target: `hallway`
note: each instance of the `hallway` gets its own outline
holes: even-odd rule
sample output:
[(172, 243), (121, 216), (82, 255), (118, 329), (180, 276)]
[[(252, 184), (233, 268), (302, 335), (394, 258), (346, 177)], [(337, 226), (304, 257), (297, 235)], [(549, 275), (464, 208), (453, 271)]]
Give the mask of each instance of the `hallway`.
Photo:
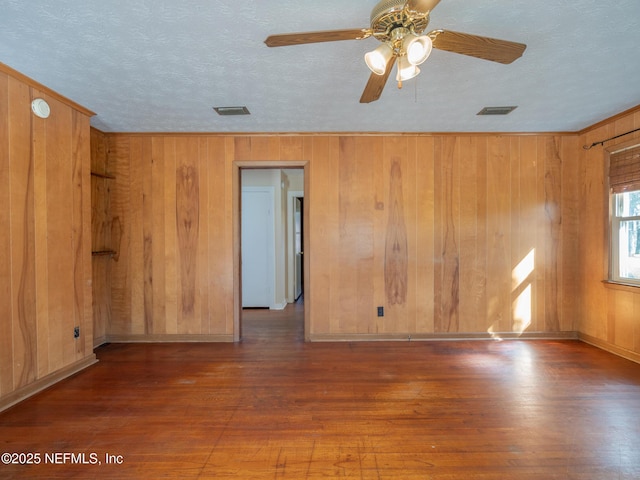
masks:
[(289, 344), (299, 343), (304, 341), (304, 309), (303, 296), (295, 303), (289, 304), (282, 310), (256, 309), (242, 309), (242, 343), (247, 344), (266, 342)]

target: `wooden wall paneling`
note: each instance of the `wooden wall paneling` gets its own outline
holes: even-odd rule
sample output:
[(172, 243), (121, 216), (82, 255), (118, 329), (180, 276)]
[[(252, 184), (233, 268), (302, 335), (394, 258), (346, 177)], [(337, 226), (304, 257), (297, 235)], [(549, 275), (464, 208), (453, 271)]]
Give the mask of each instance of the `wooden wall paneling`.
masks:
[(289, 160), (304, 160), (308, 159), (304, 156), (304, 142), (303, 137), (297, 136), (285, 136), (280, 138), (280, 149), (279, 158), (286, 161)]
[(145, 334), (144, 297), (144, 238), (143, 227), (144, 223), (143, 214), (143, 180), (144, 172), (148, 169), (144, 166), (150, 162), (149, 137), (132, 137), (130, 144), (129, 153), (130, 187), (129, 195), (131, 203), (129, 209), (130, 220), (129, 255), (128, 259), (131, 290), (129, 315), (132, 323), (131, 333), (137, 335)]
[(540, 137), (536, 137), (536, 152), (537, 158), (536, 181), (537, 214), (536, 218), (537, 232), (536, 242), (537, 246), (535, 260), (535, 278), (537, 295), (535, 300), (536, 306), (538, 329), (544, 331), (547, 325), (547, 317), (546, 310), (547, 304), (545, 295), (546, 291), (547, 267), (547, 247), (549, 240), (548, 236), (549, 232), (547, 226), (547, 216), (545, 208), (546, 190), (546, 180), (545, 176), (546, 170), (546, 144)]
[(245, 136), (239, 136), (235, 137), (232, 137), (234, 145), (233, 150), (234, 155), (233, 159), (237, 161), (248, 160), (252, 160), (252, 144), (255, 137)]
[(278, 137), (264, 136), (257, 136), (253, 137), (250, 137), (250, 151), (248, 160), (257, 161), (265, 161), (274, 160), (273, 156), (273, 140), (278, 141)]
[(210, 273), (209, 310), (210, 314), (209, 333), (216, 334), (233, 334), (233, 291), (229, 287), (233, 281), (233, 273), (228, 260), (233, 255), (232, 248), (232, 242), (228, 241), (231, 223), (227, 221), (227, 213), (231, 207), (228, 198), (231, 194), (227, 185), (227, 179), (231, 177), (229, 164), (226, 160), (227, 151), (226, 149), (227, 139), (223, 137), (210, 137), (207, 142), (208, 184), (208, 202), (207, 206), (208, 218), (209, 251), (208, 264)]
[[(236, 145), (233, 137), (226, 137), (224, 144), (224, 172), (226, 172), (224, 184), (224, 200), (226, 216), (224, 237), (224, 245), (226, 248), (227, 255), (233, 257), (233, 263), (226, 262), (228, 270), (226, 272), (229, 278), (233, 278), (235, 271), (240, 271), (239, 257), (234, 254), (234, 241), (240, 242), (240, 238), (235, 238), (235, 232), (233, 226), (233, 212), (239, 211), (240, 194), (238, 194), (240, 177), (234, 173), (234, 169), (232, 165), (236, 155)], [(235, 284), (227, 293), (226, 327), (225, 333), (233, 334), (236, 341), (238, 339), (237, 334), (239, 333), (236, 322), (240, 315), (241, 301), (239, 285)], [(237, 181), (238, 185), (234, 185)]]
[(302, 145), (303, 158), (305, 162), (304, 169), (304, 189), (306, 202), (303, 211), (303, 225), (304, 229), (303, 242), (303, 252), (308, 252), (303, 257), (303, 275), (304, 311), (304, 336), (306, 341), (311, 341), (311, 336), (312, 304), (309, 293), (312, 287), (311, 277), (310, 244), (310, 233), (313, 226), (310, 213), (310, 201), (312, 197), (311, 166), (310, 160), (313, 158), (313, 141), (311, 137), (307, 136), (303, 138)]
[(356, 278), (356, 310), (360, 325), (357, 327), (361, 333), (375, 333), (377, 326), (375, 320), (377, 316), (375, 299), (376, 293), (373, 281), (376, 275), (376, 268), (374, 254), (375, 218), (375, 184), (373, 179), (377, 172), (372, 168), (374, 164), (373, 159), (379, 144), (373, 137), (358, 137), (356, 141), (356, 155), (354, 159), (356, 166), (356, 175), (355, 184), (359, 186), (355, 191), (354, 205), (356, 218), (354, 226), (356, 230), (355, 247), (354, 251), (357, 255)]
[(279, 161), (278, 162), (282, 160), (280, 156), (281, 148), (281, 136), (272, 135), (267, 138), (269, 139), (268, 146), (268, 154), (267, 159), (274, 161)]
[(359, 198), (363, 189), (363, 179), (358, 177), (357, 147), (355, 137), (345, 136), (339, 137), (338, 182), (334, 187), (338, 193), (338, 242), (335, 257), (339, 267), (335, 272), (336, 278), (331, 280), (335, 288), (336, 311), (339, 323), (335, 328), (338, 332), (349, 334), (358, 333), (361, 327), (366, 329), (366, 323), (368, 319), (359, 317), (358, 306), (358, 271), (362, 252), (358, 251), (360, 229), (363, 222), (362, 213), (359, 209)]
[(177, 260), (178, 284), (178, 333), (185, 334), (199, 333), (195, 326), (200, 323), (199, 298), (197, 287), (197, 258), (198, 238), (200, 234), (200, 173), (198, 169), (198, 143), (193, 141), (191, 137), (179, 137), (176, 142), (176, 220), (178, 253)]
[[(374, 307), (387, 305), (386, 297), (384, 272), (385, 264), (385, 247), (388, 218), (389, 194), (388, 175), (384, 174), (386, 170), (384, 147), (387, 138), (375, 137), (369, 139), (372, 143), (370, 163), (372, 176), (371, 182), (374, 205), (373, 218), (373, 275), (372, 282), (373, 294), (372, 301)], [(383, 333), (385, 328), (385, 317), (377, 317), (377, 309), (372, 312), (374, 318), (371, 333)]]
[(10, 221), (12, 280), (11, 296), (13, 317), (13, 367), (14, 389), (27, 385), (37, 379), (37, 332), (35, 304), (36, 300), (35, 289), (35, 265), (33, 261), (35, 254), (34, 181), (34, 160), (30, 151), (31, 137), (30, 90), (28, 86), (11, 78), (9, 82), (9, 107), (11, 122), (9, 132), (11, 182), (9, 186), (10, 192), (11, 217)]
[[(112, 261), (110, 256), (94, 256), (91, 261), (92, 279), (93, 339), (94, 347), (106, 342), (108, 325), (110, 324), (111, 308), (111, 265)], [(112, 180), (91, 175), (90, 179), (91, 185), (90, 203), (91, 213), (91, 251), (97, 251), (112, 250), (111, 233), (111, 204), (110, 200)], [(106, 134), (92, 128), (90, 132), (91, 166), (91, 172), (110, 174), (111, 169), (108, 163), (107, 144)]]
[(615, 345), (629, 350), (633, 350), (635, 342), (635, 338), (634, 331), (640, 317), (634, 317), (634, 296), (638, 295), (627, 291), (615, 290), (609, 290), (609, 295), (610, 317), (614, 324), (612, 329), (614, 330), (613, 341)]
[(91, 241), (91, 187), (90, 164), (90, 135), (89, 120), (87, 116), (71, 109), (72, 168), (73, 174), (72, 184), (73, 188), (73, 198), (72, 202), (73, 212), (73, 257), (75, 305), (74, 304), (75, 325), (80, 327), (80, 336), (74, 341), (75, 351), (75, 360), (80, 360), (85, 357), (87, 351), (92, 351), (93, 337), (92, 289), (87, 280), (92, 278)]
[(151, 164), (150, 181), (148, 185), (151, 205), (150, 224), (146, 224), (145, 238), (150, 237), (145, 243), (150, 251), (151, 259), (145, 259), (146, 276), (145, 282), (151, 281), (151, 289), (147, 284), (145, 298), (151, 295), (152, 301), (150, 305), (146, 301), (145, 310), (151, 309), (151, 329), (152, 333), (161, 335), (166, 333), (167, 316), (166, 311), (166, 275), (165, 270), (166, 266), (165, 257), (165, 223), (167, 219), (165, 208), (165, 140), (159, 136), (154, 136), (151, 140)]
[(616, 327), (617, 327), (616, 316), (616, 304), (617, 292), (614, 290), (606, 290), (606, 298), (607, 300), (605, 306), (606, 310), (606, 342), (615, 346), (618, 335)]
[(200, 322), (194, 325), (194, 329), (201, 334), (210, 334), (210, 312), (209, 310), (210, 278), (211, 273), (208, 267), (209, 262), (210, 242), (209, 238), (210, 226), (208, 204), (209, 206), (208, 198), (210, 191), (209, 181), (208, 143), (206, 137), (197, 137), (198, 149), (199, 194), (199, 224), (200, 226), (197, 244), (196, 263), (197, 269), (197, 294), (199, 298), (199, 312)]
[[(42, 140), (34, 143), (32, 152), (34, 167), (34, 206), (35, 228), (35, 251), (34, 261), (36, 276), (35, 280), (36, 296), (36, 312), (38, 336), (37, 344), (38, 358), (38, 376), (43, 376), (53, 370), (50, 363), (49, 349), (51, 344), (50, 337), (51, 324), (50, 320), (49, 289), (50, 280), (49, 276), (48, 259), (48, 186), (47, 159), (48, 155), (45, 140), (47, 136), (46, 122), (38, 121), (32, 121), (32, 136)], [(54, 343), (54, 348), (61, 346)]]
[(562, 168), (561, 175), (562, 179), (561, 188), (561, 213), (562, 223), (561, 227), (562, 279), (559, 296), (561, 302), (560, 311), (560, 331), (577, 331), (579, 319), (578, 315), (579, 291), (578, 287), (580, 280), (578, 269), (579, 264), (578, 247), (580, 241), (579, 234), (579, 207), (581, 200), (579, 193), (578, 156), (574, 153), (581, 149), (576, 136), (562, 138), (561, 150)]
[(445, 295), (442, 279), (444, 272), (444, 267), (442, 263), (442, 253), (444, 250), (444, 237), (443, 233), (445, 230), (444, 207), (443, 203), (444, 195), (444, 174), (443, 143), (444, 139), (442, 136), (435, 139), (434, 152), (434, 161), (433, 165), (434, 173), (434, 214), (433, 231), (434, 255), (432, 260), (433, 266), (434, 287), (433, 300), (434, 305), (433, 314), (433, 333), (441, 333), (445, 331), (445, 321), (443, 320), (442, 309), (443, 295)]
[(46, 236), (48, 283), (49, 319), (49, 361), (51, 370), (57, 370), (75, 360), (75, 350), (73, 332), (75, 326), (74, 309), (74, 278), (72, 230), (73, 192), (71, 165), (72, 148), (70, 135), (71, 127), (71, 109), (52, 99), (47, 99), (51, 106), (52, 114), (46, 121), (46, 138), (53, 140), (45, 142), (47, 183), (46, 188), (47, 219)]
[(0, 71), (0, 184), (5, 188), (0, 188), (0, 204), (4, 206), (0, 211), (0, 225), (5, 226), (0, 231), (0, 397), (12, 391), (14, 386), (13, 363), (14, 354), (13, 347), (12, 275), (11, 254), (12, 225), (11, 220), (11, 189), (5, 187), (11, 185), (10, 162), (13, 154), (10, 141), (10, 127), (13, 123), (12, 115), (14, 110), (10, 108), (9, 76)]
[[(580, 256), (580, 273), (582, 305), (580, 309), (580, 321), (579, 330), (596, 338), (605, 339), (607, 335), (607, 322), (602, 319), (606, 314), (607, 293), (600, 282), (604, 277), (604, 253), (605, 219), (608, 214), (608, 205), (605, 210), (604, 175), (605, 171), (603, 151), (601, 148), (593, 148), (587, 151), (582, 150), (579, 154), (580, 158), (581, 197), (579, 220), (580, 236), (581, 240), (579, 244)], [(580, 137), (579, 145), (587, 145), (612, 135), (612, 130), (607, 126), (603, 126)], [(597, 283), (594, 277), (598, 277)]]
[[(319, 339), (362, 334), (397, 335), (408, 333), (478, 333), (519, 330), (513, 319), (514, 303), (525, 287), (513, 285), (513, 269), (533, 250), (537, 262), (531, 277), (530, 324), (528, 332), (545, 331), (545, 311), (556, 310), (559, 330), (573, 327), (565, 322), (570, 306), (561, 304), (558, 289), (571, 288), (571, 260), (562, 256), (575, 235), (556, 222), (557, 248), (552, 250), (549, 218), (544, 199), (551, 199), (550, 205), (570, 211), (563, 185), (572, 166), (563, 164), (563, 157), (575, 150), (575, 145), (553, 136), (327, 136), (300, 136), (228, 136), (158, 136), (163, 146), (163, 163), (156, 172), (162, 178), (154, 180), (155, 154), (151, 164), (150, 183), (142, 183), (141, 191), (151, 190), (151, 216), (143, 198), (140, 208), (144, 229), (139, 242), (152, 231), (151, 251), (156, 252), (156, 231), (163, 232), (164, 269), (165, 315), (167, 322), (175, 321), (182, 306), (182, 261), (187, 251), (195, 252), (196, 265), (209, 264), (208, 272), (196, 267), (194, 284), (194, 316), (186, 332), (174, 326), (175, 333), (231, 333), (236, 303), (235, 281), (229, 283), (236, 260), (224, 259), (224, 249), (233, 248), (233, 171), (235, 161), (265, 161), (266, 167), (291, 159), (308, 158), (311, 181), (308, 191), (309, 236), (309, 275), (307, 302), (313, 306), (306, 320), (312, 325), (307, 334)], [(406, 236), (406, 278), (404, 303), (391, 305), (385, 290), (385, 259), (393, 200)], [(176, 204), (190, 195), (197, 200), (199, 233), (193, 240), (194, 249), (186, 249), (175, 224)], [(199, 175), (199, 194), (177, 192), (179, 169), (192, 161)], [(152, 297), (154, 332), (158, 305), (155, 292), (156, 258), (145, 269), (153, 273)], [(164, 186), (162, 213), (155, 207), (157, 182)], [(385, 305), (385, 317), (376, 317), (375, 306)], [(158, 215), (165, 220), (161, 227), (149, 219)], [(549, 293), (555, 295), (556, 307), (550, 307)], [(123, 135), (117, 144), (126, 143), (132, 140)], [(165, 331), (172, 334), (169, 323)]]
[(112, 293), (112, 308), (111, 323), (108, 329), (108, 335), (120, 335), (133, 333), (133, 321), (131, 317), (131, 302), (132, 288), (129, 267), (131, 224), (131, 211), (138, 206), (132, 204), (130, 196), (130, 183), (131, 175), (129, 162), (131, 137), (111, 137), (110, 142), (109, 162), (113, 165), (113, 173), (116, 178), (112, 183), (112, 194), (111, 198), (112, 212), (112, 246), (116, 253), (113, 258), (111, 269)]
[[(3, 406), (9, 406), (23, 395), (33, 393), (45, 387), (57, 375), (67, 375), (92, 356), (87, 350), (92, 338), (90, 247), (90, 158), (88, 117), (65, 102), (62, 97), (34, 86), (24, 76), (1, 73), (0, 79), (0, 181), (3, 185), (0, 201), (7, 207), (0, 218), (5, 227), (0, 237), (0, 392)], [(43, 97), (51, 106), (51, 115), (46, 120), (35, 116), (30, 111), (31, 98)], [(74, 326), (80, 326), (80, 338), (74, 339)]]
[[(327, 145), (320, 145), (320, 149), (316, 152), (314, 144), (314, 157), (320, 164), (322, 169), (330, 170), (324, 190), (317, 192), (323, 196), (320, 202), (326, 202), (330, 212), (325, 220), (324, 227), (327, 231), (327, 238), (330, 256), (324, 257), (324, 261), (328, 258), (332, 258), (328, 280), (329, 281), (326, 299), (329, 306), (330, 317), (328, 321), (328, 329), (323, 333), (336, 334), (341, 334), (341, 324), (343, 320), (339, 299), (341, 285), (339, 283), (343, 270), (338, 260), (341, 250), (340, 226), (341, 222), (340, 213), (340, 152), (339, 137), (327, 137)], [(312, 255), (316, 255), (316, 250), (312, 248)]]
[(538, 217), (539, 206), (537, 194), (538, 150), (536, 137), (527, 136), (519, 139), (519, 179), (515, 186), (518, 203), (518, 238), (516, 254), (512, 262), (515, 269), (512, 286), (512, 297), (518, 312), (514, 317), (514, 323), (518, 324), (523, 333), (527, 331), (533, 332), (544, 331), (544, 322), (539, 321), (536, 298), (545, 293), (538, 291), (536, 264), (541, 252), (537, 241), (539, 224)]
[(417, 137), (416, 170), (415, 180), (416, 186), (416, 276), (416, 310), (415, 333), (432, 333), (434, 329), (434, 260), (435, 255), (434, 246), (434, 137)]
[(488, 140), (487, 176), (487, 283), (488, 321), (490, 332), (508, 332), (511, 328), (511, 279), (512, 267), (510, 263), (511, 255), (511, 228), (510, 224), (511, 216), (511, 166), (509, 157), (510, 149), (510, 141), (509, 137), (495, 136)]
[(143, 330), (146, 335), (155, 333), (154, 301), (155, 302), (153, 283), (154, 279), (154, 248), (153, 243), (155, 238), (154, 231), (154, 207), (158, 201), (163, 201), (153, 189), (153, 174), (155, 157), (154, 142), (154, 137), (145, 138), (142, 146), (143, 150), (140, 173), (141, 177), (142, 201), (141, 207), (142, 219), (141, 223), (142, 231), (142, 261), (143, 307)]
[(408, 152), (407, 141), (406, 137), (387, 137), (384, 139), (383, 156), (385, 177), (387, 181), (388, 197), (386, 204), (386, 215), (384, 259), (385, 303), (384, 333), (396, 332), (403, 333), (408, 331), (407, 315), (409, 271), (408, 256), (408, 238), (405, 194), (409, 177), (407, 170), (407, 158)]
[[(111, 206), (110, 201), (111, 179), (103, 178), (96, 176), (91, 176), (91, 230), (92, 232), (91, 245), (93, 251), (100, 251), (111, 250)], [(103, 144), (103, 148), (92, 148), (92, 172), (103, 173), (107, 171), (106, 158), (95, 158), (102, 156), (106, 157), (106, 148)], [(92, 146), (96, 143), (105, 143), (97, 134), (92, 134), (91, 142)], [(100, 267), (99, 263), (106, 263), (104, 262), (97, 262), (96, 267)]]
[[(612, 130), (612, 136), (620, 135), (635, 129), (638, 128), (635, 122), (635, 118), (638, 113), (633, 114), (629, 115), (617, 119), (611, 124)], [(635, 133), (616, 140), (608, 143), (605, 146), (615, 145), (615, 143), (620, 143), (627, 142), (631, 140), (635, 137), (639, 137), (638, 133)]]
[(413, 136), (407, 136), (407, 154), (405, 162), (405, 177), (404, 188), (405, 217), (407, 236), (407, 300), (406, 309), (404, 315), (406, 319), (406, 332), (410, 335), (416, 332), (417, 314), (417, 272), (416, 267), (419, 246), (416, 241), (417, 229), (417, 202), (418, 194), (415, 180), (417, 170), (416, 161), (418, 153), (417, 150), (417, 137)]
[(476, 144), (477, 172), (476, 189), (476, 206), (478, 219), (477, 224), (477, 256), (476, 260), (477, 276), (477, 286), (473, 293), (477, 304), (477, 309), (476, 314), (479, 318), (479, 325), (474, 329), (486, 333), (491, 325), (486, 314), (489, 310), (487, 290), (488, 248), (489, 243), (488, 232), (488, 143), (487, 137), (475, 137)]
[(176, 194), (177, 189), (176, 182), (177, 156), (176, 147), (177, 137), (165, 137), (164, 144), (164, 210), (165, 216), (164, 229), (165, 251), (164, 255), (165, 271), (165, 308), (166, 312), (164, 334), (178, 334), (178, 310), (179, 306), (178, 293), (179, 272), (178, 267), (178, 254), (176, 212), (177, 199)]
[(454, 333), (459, 331), (460, 277), (460, 254), (459, 249), (460, 241), (459, 237), (460, 221), (460, 179), (459, 168), (460, 159), (456, 137), (443, 137), (440, 150), (442, 175), (441, 200), (441, 224), (442, 229), (440, 233), (442, 244), (441, 257), (435, 260), (441, 263), (441, 275), (435, 279), (441, 286), (440, 305), (435, 306), (440, 312), (436, 326), (438, 332)]
[[(92, 249), (92, 201), (91, 150), (91, 136), (90, 117), (74, 111), (76, 118), (76, 135), (82, 136), (82, 141), (78, 143), (77, 154), (83, 159), (82, 168), (82, 217), (83, 240), (82, 245), (83, 252), (82, 258), (84, 277), (82, 281), (84, 292), (84, 318), (83, 322), (84, 340), (83, 357), (93, 356), (93, 348), (96, 335), (94, 331), (93, 306), (93, 287), (92, 280), (93, 274)], [(110, 264), (110, 260), (104, 263)]]
[(562, 252), (560, 247), (562, 230), (561, 192), (562, 176), (562, 161), (560, 157), (560, 139), (556, 137), (547, 137), (540, 140), (545, 142), (544, 148), (545, 154), (545, 201), (544, 205), (546, 234), (545, 257), (546, 262), (545, 281), (545, 331), (560, 331), (560, 297)]
[(337, 269), (335, 260), (339, 242), (339, 225), (338, 214), (339, 210), (338, 181), (339, 162), (337, 152), (335, 138), (319, 136), (311, 139), (311, 147), (310, 170), (313, 183), (306, 206), (310, 210), (309, 215), (313, 219), (313, 223), (308, 230), (309, 235), (311, 280), (312, 284), (309, 294), (314, 310), (312, 313), (310, 334), (329, 334), (336, 331), (335, 317), (341, 314), (334, 306), (332, 281)]
[(521, 251), (521, 231), (522, 227), (521, 223), (522, 201), (519, 187), (522, 180), (522, 172), (521, 145), (520, 138), (510, 138), (510, 150), (509, 157), (511, 168), (511, 180), (510, 184), (511, 198), (511, 213), (510, 224), (511, 234), (510, 257), (511, 275), (510, 284), (510, 303), (511, 315), (509, 327), (509, 332), (521, 333), (527, 320), (522, 318), (527, 316), (526, 298), (527, 292), (524, 285), (515, 285), (514, 276), (526, 253)]
[(460, 213), (459, 244), (459, 314), (458, 318), (460, 331), (473, 331), (479, 328), (486, 328), (481, 317), (478, 312), (484, 312), (484, 305), (478, 305), (479, 296), (484, 289), (484, 272), (480, 272), (479, 260), (484, 257), (484, 252), (478, 250), (478, 223), (483, 221), (479, 214), (477, 201), (478, 195), (478, 174), (477, 137), (466, 137), (458, 139), (459, 163), (459, 209)]
[[(583, 300), (586, 288), (587, 280), (583, 274), (585, 254), (587, 247), (582, 231), (582, 226), (586, 213), (584, 209), (587, 202), (585, 195), (586, 189), (587, 167), (586, 165), (587, 151), (581, 148), (576, 154), (577, 168), (576, 174), (577, 178), (577, 193), (580, 200), (577, 206), (577, 212), (578, 234), (579, 240), (576, 246), (576, 253), (577, 261), (576, 268), (577, 282), (576, 287), (579, 298), (576, 307), (576, 316), (577, 320), (576, 327), (576, 331), (586, 333), (588, 323), (584, 311), (585, 303)], [(582, 146), (585, 138), (584, 135), (577, 138), (578, 145)]]
[[(225, 164), (228, 168), (225, 185), (227, 190), (225, 209), (228, 215), (226, 224), (229, 225), (228, 238), (231, 249), (231, 256), (232, 260), (229, 264), (232, 268), (232, 299), (232, 325), (231, 330), (233, 334), (233, 342), (240, 341), (242, 334), (241, 314), (242, 312), (241, 281), (241, 260), (240, 256), (241, 234), (240, 229), (241, 220), (237, 214), (240, 210), (241, 206), (241, 175), (240, 168), (236, 162), (236, 142), (234, 137), (227, 137), (225, 144)], [(226, 324), (229, 326), (229, 319)]]
[(108, 169), (107, 134), (94, 128), (90, 128), (90, 152), (91, 150), (90, 163), (91, 171), (97, 173), (106, 174), (111, 173)]

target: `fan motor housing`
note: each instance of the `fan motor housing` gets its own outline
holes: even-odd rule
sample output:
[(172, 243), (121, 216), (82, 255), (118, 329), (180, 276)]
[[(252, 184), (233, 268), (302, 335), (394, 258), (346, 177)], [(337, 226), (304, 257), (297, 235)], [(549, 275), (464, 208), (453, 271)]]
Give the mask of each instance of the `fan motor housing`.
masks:
[(373, 9), (371, 13), (371, 30), (373, 30), (373, 35), (381, 41), (387, 41), (391, 40), (391, 32), (398, 27), (403, 27), (418, 35), (424, 32), (429, 23), (429, 14), (417, 15), (413, 12), (407, 12), (404, 8), (406, 0), (381, 0)]

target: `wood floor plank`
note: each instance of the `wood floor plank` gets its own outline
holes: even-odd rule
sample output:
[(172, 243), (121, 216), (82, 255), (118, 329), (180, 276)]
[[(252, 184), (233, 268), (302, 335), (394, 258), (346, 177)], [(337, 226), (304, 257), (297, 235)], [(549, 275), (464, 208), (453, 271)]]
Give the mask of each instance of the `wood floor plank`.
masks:
[[(42, 461), (34, 465), (0, 465), (2, 478), (174, 478), (311, 479), (330, 478), (401, 479), (570, 479), (637, 478), (640, 474), (640, 423), (640, 366), (578, 341), (341, 342), (337, 343), (303, 343), (302, 303), (281, 311), (247, 310), (243, 312), (243, 342), (235, 344), (110, 344), (97, 349), (99, 363), (0, 414), (0, 452), (39, 453)], [(101, 464), (73, 464), (73, 460), (97, 461)], [(68, 453), (76, 457), (53, 456)]]

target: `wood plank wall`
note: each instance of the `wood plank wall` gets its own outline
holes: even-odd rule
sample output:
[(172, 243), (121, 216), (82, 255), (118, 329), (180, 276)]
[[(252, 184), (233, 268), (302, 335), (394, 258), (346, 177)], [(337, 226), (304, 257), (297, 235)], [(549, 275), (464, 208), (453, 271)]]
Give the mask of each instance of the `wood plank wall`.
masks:
[(108, 171), (107, 158), (107, 142), (105, 134), (92, 128), (90, 132), (91, 137), (91, 172), (98, 175), (91, 175), (91, 205), (92, 209), (91, 218), (91, 229), (92, 233), (91, 250), (96, 253), (92, 258), (93, 314), (94, 338), (94, 345), (99, 345), (105, 343), (111, 316), (110, 308), (111, 302), (111, 255), (105, 252), (113, 250), (111, 239), (112, 224), (111, 193), (113, 179), (107, 178), (112, 174)]
[[(50, 378), (64, 371), (68, 373), (94, 359), (93, 342), (90, 248), (91, 229), (89, 112), (77, 109), (49, 90), (0, 64), (0, 191), (0, 223), (2, 227), (0, 234), (0, 409), (33, 389), (42, 388)], [(38, 97), (44, 98), (50, 104), (51, 116), (42, 120), (31, 113), (31, 100)], [(75, 326), (80, 328), (80, 338), (74, 339)]]
[[(251, 161), (285, 165), (292, 161), (308, 160), (309, 190), (305, 195), (305, 207), (309, 209), (309, 284), (305, 299), (309, 303), (308, 336), (316, 340), (339, 339), (459, 337), (464, 336), (570, 335), (578, 329), (578, 254), (578, 137), (574, 135), (318, 135), (278, 136), (162, 135), (108, 134), (108, 169), (117, 176), (110, 196), (113, 215), (112, 239), (117, 253), (112, 264), (110, 320), (107, 336), (111, 339), (233, 339), (233, 313), (239, 300), (234, 295), (234, 162)], [(385, 306), (385, 315), (378, 318), (376, 306)]]
[[(579, 197), (582, 201), (578, 204), (579, 208), (580, 239), (577, 262), (579, 285), (578, 297), (580, 301), (579, 305), (581, 338), (591, 343), (640, 362), (640, 289), (632, 287), (626, 288), (616, 288), (601, 281), (606, 279), (605, 267), (608, 248), (606, 242), (608, 211), (607, 193), (605, 189), (605, 149), (636, 139), (640, 142), (640, 131), (586, 150), (582, 149), (579, 154)], [(640, 108), (598, 125), (581, 135), (579, 146), (587, 145), (640, 128)]]

